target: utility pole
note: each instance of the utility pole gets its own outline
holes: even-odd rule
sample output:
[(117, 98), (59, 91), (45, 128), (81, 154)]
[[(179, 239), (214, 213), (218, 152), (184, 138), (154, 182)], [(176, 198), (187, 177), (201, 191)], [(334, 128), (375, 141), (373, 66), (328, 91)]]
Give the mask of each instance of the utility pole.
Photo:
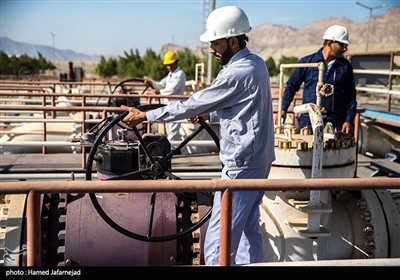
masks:
[(386, 3), (378, 6), (372, 7), (367, 6), (361, 3), (356, 1), (355, 4), (359, 5), (364, 8), (369, 9), (369, 15), (368, 26), (367, 30), (366, 39), (365, 52), (369, 51), (368, 50), (368, 46), (369, 36), (371, 22), (372, 16), (372, 10), (386, 7), (387, 5)]
[[(50, 31), (50, 35), (52, 36), (52, 44), (53, 60), (53, 64), (55, 68), (55, 34), (51, 32)], [(54, 77), (56, 75), (56, 71), (54, 69), (53, 73)]]
[(282, 59), (283, 54), (284, 42), (285, 32), (285, 28), (287, 28), (283, 25), (282, 27), (281, 25), (281, 45), (280, 56)]
[(51, 32), (50, 33), (52, 37), (52, 42), (53, 58), (53, 63), (55, 66), (55, 34)]
[[(208, 53), (208, 66), (207, 79), (207, 83), (209, 86), (212, 82), (213, 64), (213, 55), (210, 53)], [(207, 6), (207, 12), (211, 13), (215, 8), (215, 0), (210, 0), (210, 6)], [(208, 15), (206, 15), (205, 18), (205, 23), (208, 16)], [(205, 49), (208, 51), (208, 48)], [(209, 0), (204, 0), (207, 1)]]

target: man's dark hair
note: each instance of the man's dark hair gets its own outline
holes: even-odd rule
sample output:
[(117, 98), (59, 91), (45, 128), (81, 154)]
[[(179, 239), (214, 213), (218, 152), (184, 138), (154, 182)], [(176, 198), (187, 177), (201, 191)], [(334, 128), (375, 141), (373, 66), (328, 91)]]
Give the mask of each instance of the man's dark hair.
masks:
[(247, 43), (246, 44), (246, 40), (248, 43), (249, 39), (245, 34), (243, 34), (235, 37), (238, 39), (239, 45), (241, 49), (245, 48)]

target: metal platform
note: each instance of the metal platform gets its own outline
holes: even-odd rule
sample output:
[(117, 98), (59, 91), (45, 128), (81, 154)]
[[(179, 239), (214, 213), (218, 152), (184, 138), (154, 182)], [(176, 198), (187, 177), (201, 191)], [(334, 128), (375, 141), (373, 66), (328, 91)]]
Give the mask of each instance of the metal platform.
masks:
[[(2, 154), (0, 167), (1, 173), (0, 177), (2, 181), (11, 180), (54, 180), (77, 179), (85, 179), (86, 170), (81, 153), (73, 154), (64, 153), (50, 154), (41, 154), (33, 153), (31, 154)], [(222, 165), (219, 160), (218, 154), (207, 154), (177, 155), (172, 158), (172, 170), (173, 174), (183, 179), (201, 179), (220, 178), (220, 174)], [(93, 166), (93, 177), (96, 177), (96, 165), (94, 161)]]
[[(62, 153), (58, 154), (4, 154), (0, 155), (0, 167), (1, 173), (0, 177), (1, 181), (42, 180), (58, 180), (81, 179), (85, 180), (85, 174), (86, 170), (82, 159), (82, 154), (69, 154)], [(172, 170), (173, 174), (183, 179), (201, 179), (220, 178), (220, 174), (222, 166), (217, 153), (203, 154), (181, 155), (174, 156), (172, 160)], [(357, 177), (362, 178), (366, 178), (371, 177), (377, 169), (370, 163), (376, 160), (362, 154), (358, 154), (357, 173)], [(96, 177), (96, 166), (94, 161), (92, 177)]]

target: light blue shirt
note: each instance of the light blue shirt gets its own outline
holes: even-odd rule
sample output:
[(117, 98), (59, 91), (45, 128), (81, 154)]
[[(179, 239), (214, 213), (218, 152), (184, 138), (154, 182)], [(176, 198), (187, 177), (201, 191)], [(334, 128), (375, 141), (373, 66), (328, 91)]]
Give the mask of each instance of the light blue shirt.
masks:
[(210, 121), (218, 120), (220, 124), (220, 159), (226, 168), (233, 169), (260, 168), (275, 161), (274, 142), (274, 130), (273, 113), (269, 74), (265, 63), (262, 58), (250, 52), (248, 48), (244, 48), (232, 57), (220, 72), (210, 87), (197, 92), (188, 99), (172, 102), (165, 106), (146, 112), (147, 120), (151, 122), (166, 122), (184, 119), (190, 117), (210, 113)]

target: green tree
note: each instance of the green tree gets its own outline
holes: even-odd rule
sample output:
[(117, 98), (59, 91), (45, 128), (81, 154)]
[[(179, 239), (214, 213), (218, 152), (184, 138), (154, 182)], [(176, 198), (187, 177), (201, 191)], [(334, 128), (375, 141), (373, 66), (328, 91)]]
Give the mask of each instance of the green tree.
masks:
[(35, 61), (27, 55), (25, 54), (19, 57), (19, 64), (18, 74), (20, 75), (24, 74), (28, 75), (35, 74), (37, 70), (38, 66), (37, 66)]
[(265, 61), (270, 77), (273, 77), (279, 74), (279, 70), (276, 66), (275, 62), (272, 57), (270, 57)]
[(18, 57), (15, 55), (9, 56), (4, 52), (0, 50), (0, 74), (7, 75), (13, 75), (17, 78), (23, 75), (37, 75), (43, 73), (47, 70), (52, 70), (57, 69), (52, 63), (48, 61), (38, 52), (38, 58), (32, 58), (25, 54)]
[(55, 65), (51, 62), (45, 59), (39, 51), (38, 54), (38, 58), (37, 60), (40, 74), (41, 73), (43, 73), (47, 70), (54, 70), (56, 69)]
[(104, 76), (104, 72), (106, 65), (106, 61), (104, 56), (101, 56), (100, 59), (99, 64), (98, 62), (94, 70), (94, 73), (99, 76), (104, 77), (106, 76)]
[(200, 62), (200, 58), (195, 55), (188, 49), (183, 50), (185, 51), (179, 51), (178, 50), (177, 55), (179, 59), (179, 67), (185, 72), (187, 81), (188, 80), (195, 80), (195, 65)]
[(6, 53), (1, 50), (0, 51), (0, 74), (6, 75), (7, 74), (11, 74), (10, 59)]
[(112, 58), (109, 58), (107, 61), (102, 55), (100, 58), (100, 62), (96, 65), (94, 73), (102, 77), (109, 78), (117, 74), (117, 63), (116, 59)]
[(126, 78), (130, 78), (143, 77), (145, 73), (144, 72), (144, 64), (142, 59), (137, 48), (134, 53), (132, 49), (131, 48), (129, 53), (125, 52), (124, 51), (125, 57), (119, 57), (118, 61), (117, 62), (117, 73), (119, 77)]
[(144, 68), (143, 66), (144, 75), (152, 79), (153, 80), (160, 80), (168, 74), (168, 69), (163, 65), (161, 57), (155, 53), (152, 49), (147, 49), (145, 54), (143, 58), (143, 60)]
[(17, 79), (19, 77), (20, 71), (20, 61), (18, 57), (14, 55), (12, 56), (11, 56), (9, 61), (10, 73), (8, 73), (16, 76)]
[[(298, 59), (299, 60), (297, 57), (290, 57), (282, 56), (280, 60), (279, 61), (279, 70), (281, 64), (289, 64), (298, 63)], [(285, 76), (289, 76), (294, 72), (294, 68), (285, 68), (284, 71)]]

